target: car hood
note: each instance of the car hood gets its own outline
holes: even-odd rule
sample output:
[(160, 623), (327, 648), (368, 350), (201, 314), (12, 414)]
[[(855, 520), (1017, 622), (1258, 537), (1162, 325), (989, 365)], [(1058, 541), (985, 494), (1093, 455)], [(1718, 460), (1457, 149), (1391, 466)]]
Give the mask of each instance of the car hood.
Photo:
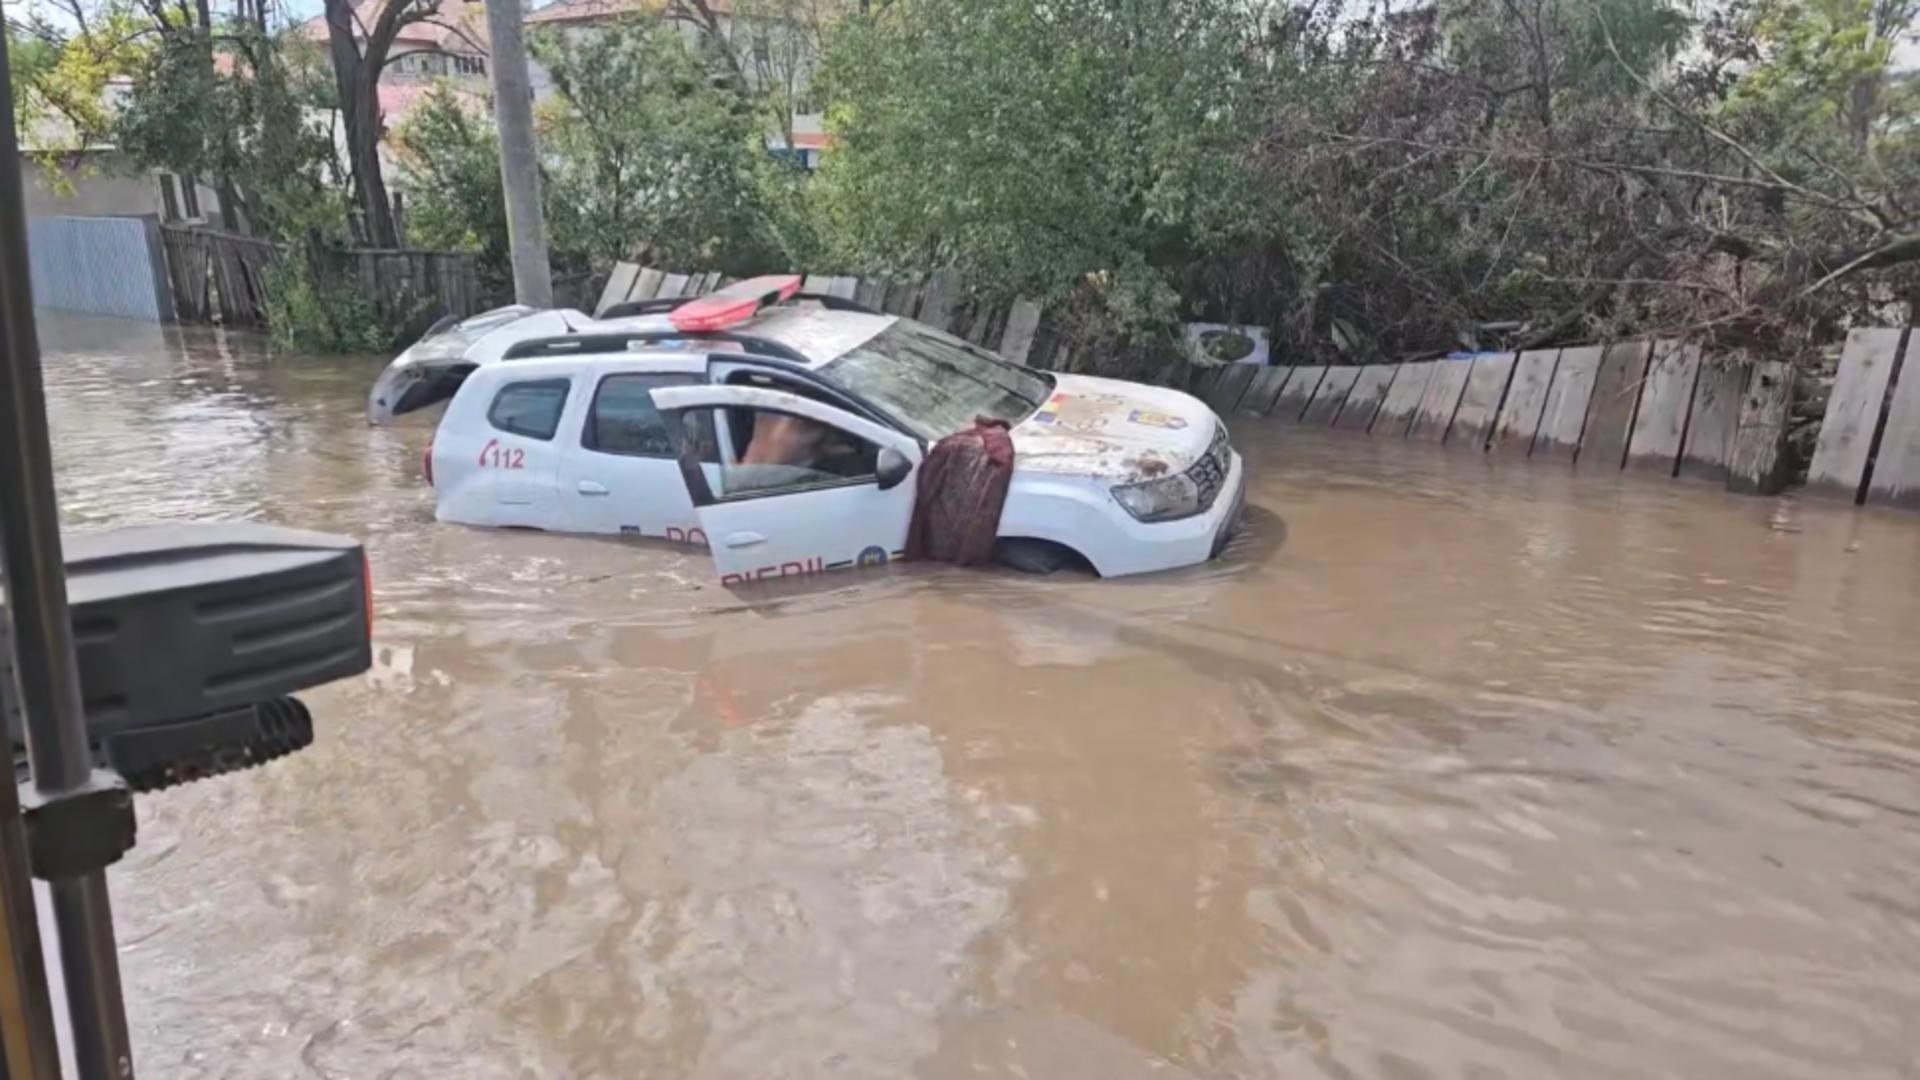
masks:
[(1183, 472), (1207, 450), (1219, 422), (1207, 405), (1182, 391), (1089, 376), (1057, 375), (1055, 390), (1038, 411), (1011, 429), (1017, 469), (1041, 472), (1068, 473), (1128, 480), (1141, 480)]

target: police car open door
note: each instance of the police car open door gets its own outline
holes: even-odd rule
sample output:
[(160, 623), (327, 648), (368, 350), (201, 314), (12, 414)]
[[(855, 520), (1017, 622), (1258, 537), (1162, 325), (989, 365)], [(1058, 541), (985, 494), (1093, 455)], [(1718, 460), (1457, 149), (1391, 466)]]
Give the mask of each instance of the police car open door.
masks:
[(724, 584), (730, 584), (887, 563), (902, 553), (915, 501), (915, 476), (924, 454), (916, 439), (842, 409), (801, 395), (762, 387), (709, 385), (658, 389), (652, 393), (657, 407), (674, 422), (680, 441), (680, 472)]

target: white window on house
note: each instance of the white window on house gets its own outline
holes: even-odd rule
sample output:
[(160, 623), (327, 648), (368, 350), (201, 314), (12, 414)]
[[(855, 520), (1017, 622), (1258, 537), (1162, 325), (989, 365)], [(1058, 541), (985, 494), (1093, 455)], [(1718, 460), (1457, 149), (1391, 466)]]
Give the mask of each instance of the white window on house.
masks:
[(156, 175), (162, 202), (162, 216), (164, 221), (173, 222), (181, 219), (180, 202), (176, 177), (169, 173), (162, 172)]
[(463, 75), (484, 75), (486, 71), (484, 58), (479, 56), (457, 55), (452, 58), (455, 73)]
[(184, 177), (171, 172), (159, 171), (155, 175), (160, 191), (163, 221), (172, 222), (195, 222), (204, 220), (198, 197), (198, 185), (196, 179), (190, 176)]
[(191, 175), (179, 178), (182, 200), (182, 207), (187, 218), (197, 220), (203, 218), (198, 196), (198, 183), (197, 178)]

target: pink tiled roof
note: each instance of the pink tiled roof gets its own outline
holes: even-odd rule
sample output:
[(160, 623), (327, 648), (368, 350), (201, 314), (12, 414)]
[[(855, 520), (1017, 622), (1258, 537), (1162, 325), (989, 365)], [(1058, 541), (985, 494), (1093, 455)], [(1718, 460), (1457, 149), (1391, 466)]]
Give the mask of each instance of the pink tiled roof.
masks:
[[(632, 14), (658, 14), (669, 9), (672, 0), (557, 0), (531, 13), (525, 20), (527, 24), (544, 24), (597, 21)], [(717, 15), (731, 15), (731, 0), (708, 0), (709, 7)]]
[[(434, 89), (434, 84), (419, 82), (395, 83), (382, 82), (377, 86), (379, 105), (384, 124), (390, 129), (423, 103)], [(455, 88), (454, 93), (466, 104), (478, 110), (484, 110), (487, 106), (486, 98), (479, 94)]]
[[(484, 0), (440, 0), (438, 12), (431, 20), (410, 23), (399, 31), (395, 44), (416, 48), (423, 47), (440, 49), (454, 53), (485, 53), (487, 38)], [(403, 3), (407, 0), (354, 0), (356, 39), (375, 22), (388, 3)], [(312, 18), (301, 24), (298, 33), (310, 40), (325, 42), (330, 34), (324, 14)]]

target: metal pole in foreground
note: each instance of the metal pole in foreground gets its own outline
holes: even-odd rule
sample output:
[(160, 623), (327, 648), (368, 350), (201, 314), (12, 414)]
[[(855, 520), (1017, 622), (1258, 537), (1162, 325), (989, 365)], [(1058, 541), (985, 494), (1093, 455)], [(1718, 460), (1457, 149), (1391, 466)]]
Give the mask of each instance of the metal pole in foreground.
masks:
[[(26, 248), (24, 204), (4, 42), (0, 44), (0, 97), (6, 119), (0, 122), (0, 563), (3, 567), (16, 677), (34, 788), (41, 798), (58, 800), (86, 789), (94, 780), (73, 643)], [(50, 880), (79, 1070), (86, 1079), (133, 1076), (104, 869)]]
[[(55, 1080), (60, 1073), (57, 1039), (47, 981), (18, 791), (12, 784), (0, 782), (0, 1047), (5, 1048), (0, 1076), (12, 1080)], [(10, 635), (4, 615), (0, 613), (0, 718), (11, 724), (13, 682)], [(0, 98), (7, 92), (0, 76)], [(4, 59), (0, 59), (0, 72), (4, 72)]]
[(490, 41), (489, 45), (504, 197), (506, 206), (516, 302), (538, 308), (552, 308), (553, 298), (547, 239), (540, 201), (537, 151), (532, 126), (532, 97), (522, 22), (524, 12), (520, 0), (486, 0)]

